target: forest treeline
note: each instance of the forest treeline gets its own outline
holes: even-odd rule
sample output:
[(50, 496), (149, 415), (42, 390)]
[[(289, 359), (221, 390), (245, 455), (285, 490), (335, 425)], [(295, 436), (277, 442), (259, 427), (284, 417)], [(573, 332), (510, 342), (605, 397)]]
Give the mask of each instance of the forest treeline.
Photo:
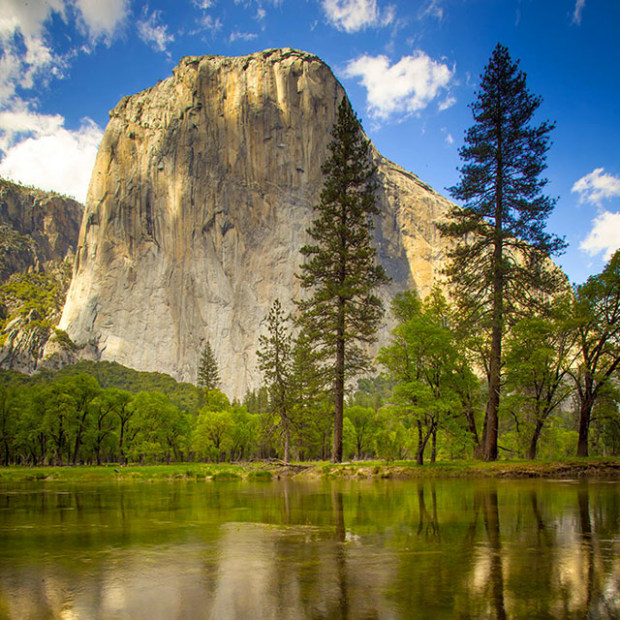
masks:
[[(0, 464), (61, 464), (142, 463), (192, 461), (244, 461), (282, 457), (288, 449), (287, 460), (323, 460), (331, 458), (333, 428), (333, 393), (305, 339), (290, 340), (291, 321), (275, 302), (267, 336), (262, 336), (259, 356), (268, 367), (274, 353), (274, 334), (289, 343), (285, 394), (280, 393), (273, 373), (262, 388), (247, 393), (241, 402), (232, 402), (218, 387), (221, 378), (213, 350), (207, 345), (202, 355), (196, 384), (178, 383), (168, 375), (135, 371), (112, 362), (81, 362), (56, 372), (43, 370), (31, 376), (9, 371), (0, 372)], [(484, 354), (473, 332), (459, 322), (459, 314), (437, 287), (425, 300), (410, 292), (397, 295), (390, 310), (395, 324), (389, 344), (379, 350), (374, 376), (367, 375), (346, 393), (343, 421), (343, 459), (414, 459), (418, 462), (472, 458), (478, 445), (488, 384), (484, 376)], [(581, 408), (593, 380), (597, 388), (587, 437), (590, 456), (620, 455), (619, 376), (610, 370), (620, 354), (611, 344), (609, 318), (620, 310), (620, 251), (601, 274), (591, 277), (585, 285), (556, 297), (545, 313), (527, 312), (514, 324), (505, 342), (499, 437), (500, 457), (562, 459), (576, 453)], [(280, 412), (285, 397), (286, 428)], [(615, 290), (614, 299), (601, 294)]]

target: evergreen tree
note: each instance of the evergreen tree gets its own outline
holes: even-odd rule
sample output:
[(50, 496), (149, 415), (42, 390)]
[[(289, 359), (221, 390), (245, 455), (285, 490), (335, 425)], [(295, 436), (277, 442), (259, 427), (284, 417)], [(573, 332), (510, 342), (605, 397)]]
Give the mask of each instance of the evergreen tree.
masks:
[(197, 385), (205, 390), (209, 391), (218, 388), (220, 383), (220, 378), (218, 365), (211, 346), (208, 341), (202, 351), (198, 370), (197, 381)]
[(259, 336), (259, 344), (260, 348), (258, 352), (259, 368), (263, 371), (270, 394), (270, 402), (272, 407), (278, 415), (283, 438), (283, 460), (289, 463), (291, 430), (290, 409), (291, 403), (290, 388), (291, 340), (287, 325), (287, 319), (282, 309), (280, 301), (276, 299), (268, 315), (268, 336)]
[(536, 126), (531, 124), (542, 99), (531, 94), (526, 87), (526, 76), (510, 58), (507, 48), (498, 43), (482, 76), (477, 99), (471, 106), (475, 123), (466, 133), (465, 144), (460, 150), (460, 157), (466, 163), (460, 170), (460, 182), (450, 189), (451, 195), (464, 203), (464, 208), (457, 207), (452, 210), (448, 222), (440, 226), (441, 233), (457, 240), (446, 271), (453, 285), (453, 294), (461, 309), (463, 321), (490, 332), (487, 366), (489, 392), (482, 437), (482, 458), (495, 461), (497, 454), (498, 412), (500, 399), (502, 343), (507, 327), (519, 313), (519, 309), (545, 300), (543, 293), (554, 291), (560, 284), (558, 272), (548, 268), (548, 256), (563, 250), (566, 243), (545, 231), (545, 221), (555, 206), (555, 200), (542, 194), (548, 179), (539, 177), (546, 167), (546, 154), (550, 145), (549, 134), (555, 125), (545, 122)]
[(388, 280), (383, 268), (375, 264), (376, 251), (372, 244), (372, 216), (378, 214), (374, 196), (377, 185), (375, 179), (376, 169), (371, 159), (370, 144), (365, 138), (359, 121), (345, 96), (339, 105), (337, 121), (332, 132), (333, 140), (329, 147), (330, 153), (322, 168), (325, 180), (319, 204), (314, 207), (316, 218), (307, 233), (313, 241), (300, 250), (306, 261), (301, 266), (300, 284), (311, 291), (311, 296), (306, 300), (299, 302), (300, 322), (314, 346), (323, 354), (325, 363), (329, 365), (334, 399), (334, 423), (332, 461), (342, 462), (342, 444), (344, 389), (346, 379), (367, 366), (367, 359), (359, 345), (374, 342), (377, 325), (383, 314), (383, 302), (374, 294), (375, 288)]

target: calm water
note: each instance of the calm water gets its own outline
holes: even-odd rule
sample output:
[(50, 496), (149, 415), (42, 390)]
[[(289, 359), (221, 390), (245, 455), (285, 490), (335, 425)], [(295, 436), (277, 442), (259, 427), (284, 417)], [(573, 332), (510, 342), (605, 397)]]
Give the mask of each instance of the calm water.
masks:
[(411, 618), (620, 618), (620, 482), (384, 481), (349, 483), (298, 483), (286, 481), (263, 484), (210, 482), (130, 483), (79, 486), (44, 483), (0, 488), (0, 618), (143, 618), (278, 619), (317, 618), (382, 619)]

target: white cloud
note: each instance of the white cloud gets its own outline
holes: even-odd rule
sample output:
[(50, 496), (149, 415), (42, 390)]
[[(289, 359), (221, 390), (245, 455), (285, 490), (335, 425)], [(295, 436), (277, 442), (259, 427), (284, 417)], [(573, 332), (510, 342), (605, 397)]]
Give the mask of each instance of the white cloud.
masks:
[(44, 29), (44, 25), (54, 12), (59, 13), (64, 19), (65, 13), (65, 0), (52, 0), (24, 2), (23, 0), (2, 0), (2, 10), (0, 14), (0, 39), (11, 38), (15, 32), (19, 30), (23, 36), (27, 45), (29, 40), (41, 39)]
[[(370, 114), (376, 119), (384, 120), (396, 114), (410, 114), (423, 109), (445, 89), (449, 86), (454, 73), (447, 65), (433, 60), (423, 52), (418, 50), (413, 55), (404, 57), (391, 67), (388, 59), (384, 54), (375, 57), (364, 55), (348, 63), (345, 70), (345, 77), (359, 77), (362, 84), (367, 90), (367, 103)], [(444, 104), (451, 100), (447, 99)]]
[(76, 8), (80, 14), (83, 25), (87, 30), (92, 40), (95, 41), (101, 38), (109, 42), (118, 29), (123, 25), (128, 13), (128, 6), (129, 0), (106, 0), (103, 2), (100, 0), (74, 0)]
[(203, 30), (207, 30), (212, 32), (210, 33), (215, 33), (219, 31), (223, 27), (222, 21), (218, 18), (213, 18), (213, 16), (208, 14), (204, 14), (198, 21), (200, 28), (198, 31)]
[(581, 24), (581, 19), (582, 19), (581, 15), (586, 3), (586, 0), (576, 0), (573, 14), (572, 23), (579, 25)]
[(329, 21), (338, 29), (350, 33), (359, 31), (369, 27), (386, 26), (393, 22), (395, 15), (395, 10), (394, 6), (389, 6), (383, 11), (378, 10), (376, 0), (322, 0), (323, 9)]
[(198, 8), (204, 10), (208, 9), (214, 5), (214, 0), (192, 0), (192, 4), (193, 4)]
[(160, 23), (161, 15), (161, 11), (155, 10), (147, 17), (145, 12), (145, 19), (141, 20), (137, 22), (138, 32), (139, 37), (147, 44), (152, 46), (157, 51), (167, 53), (169, 44), (174, 41), (174, 36), (168, 33), (167, 25)]
[(445, 100), (439, 103), (438, 106), (439, 111), (443, 111), (450, 108), (451, 107), (457, 102), (456, 98), (452, 96), (448, 96)]
[(28, 133), (30, 137), (11, 145), (6, 137), (3, 143), (4, 156), (0, 163), (0, 175), (15, 181), (66, 194), (84, 202), (98, 147), (103, 134), (102, 130), (90, 119), (85, 119), (80, 128), (75, 131), (64, 129), (64, 119), (57, 115), (52, 116), (30, 113), (23, 109), (18, 111), (0, 113), (0, 130), (11, 136)]
[(583, 203), (586, 202), (600, 207), (602, 200), (620, 197), (620, 178), (604, 172), (604, 168), (597, 168), (574, 183), (571, 192), (580, 194), (579, 201)]
[(254, 39), (258, 37), (258, 35), (254, 33), (249, 33), (237, 31), (233, 31), (229, 36), (229, 40), (231, 43), (240, 40), (249, 41)]
[(609, 260), (615, 251), (620, 248), (620, 213), (616, 213), (608, 211), (603, 211), (594, 219), (592, 228), (585, 240), (580, 243), (580, 249), (593, 256), (604, 252), (604, 260)]
[(60, 74), (64, 61), (56, 57), (46, 41), (45, 25), (55, 12), (65, 19), (65, 5), (63, 0), (48, 0), (44, 2), (25, 2), (18, 0), (2, 0), (2, 11), (0, 11), (0, 47), (2, 54), (0, 61), (0, 106), (8, 101), (15, 93), (17, 87), (30, 88), (40, 78), (45, 82), (52, 76)]
[(422, 11), (420, 14), (420, 18), (429, 17), (433, 17), (440, 21), (444, 18), (444, 12), (443, 8), (440, 4), (439, 0), (431, 0), (428, 4)]
[(69, 61), (84, 46), (80, 46), (62, 55), (55, 52), (48, 29), (49, 21), (56, 15), (66, 23), (74, 19), (79, 31), (93, 42), (103, 39), (107, 44), (124, 21), (128, 10), (128, 0), (35, 0), (28, 2), (21, 0), (0, 0), (0, 102), (0, 106), (5, 105), (15, 95), (18, 88), (27, 89), (47, 84), (51, 79), (63, 77)]
[(444, 127), (441, 130), (445, 137), (444, 139), (445, 139), (446, 144), (450, 145), (454, 144), (454, 139), (452, 135), (448, 130), (448, 129)]

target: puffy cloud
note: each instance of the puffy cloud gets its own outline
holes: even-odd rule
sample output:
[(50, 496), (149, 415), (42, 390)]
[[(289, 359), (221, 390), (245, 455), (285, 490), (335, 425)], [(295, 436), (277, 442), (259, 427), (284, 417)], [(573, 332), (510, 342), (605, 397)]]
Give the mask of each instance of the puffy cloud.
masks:
[(579, 25), (581, 24), (582, 12), (586, 4), (586, 0), (576, 0), (573, 14), (572, 23)]
[(70, 58), (77, 50), (71, 51), (64, 56), (55, 52), (49, 41), (50, 37), (47, 27), (52, 17), (57, 14), (63, 21), (76, 20), (79, 30), (93, 41), (103, 39), (109, 43), (113, 35), (124, 21), (128, 10), (128, 0), (55, 0), (23, 2), (23, 0), (2, 0), (2, 10), (0, 16), (0, 104), (4, 104), (14, 96), (17, 88), (31, 89), (35, 84), (46, 83), (52, 78), (62, 77)]
[(395, 15), (395, 7), (389, 6), (383, 11), (378, 10), (376, 0), (323, 0), (322, 5), (325, 13), (328, 19), (336, 28), (350, 33), (359, 31), (369, 27), (386, 26), (393, 22)]
[(157, 51), (167, 53), (169, 44), (174, 40), (174, 36), (168, 33), (167, 25), (160, 23), (161, 15), (161, 11), (155, 10), (148, 17), (145, 12), (145, 19), (138, 21), (137, 25), (139, 37), (146, 43), (150, 45)]
[[(15, 181), (66, 194), (84, 202), (98, 147), (103, 134), (102, 130), (90, 119), (85, 119), (80, 128), (74, 131), (64, 128), (64, 119), (58, 115), (53, 116), (31, 113), (24, 109), (0, 113), (0, 129), (5, 135), (0, 145), (5, 154), (0, 163), (0, 175)], [(24, 140), (14, 143), (14, 137), (28, 135)]]
[(43, 38), (44, 25), (54, 12), (58, 13), (65, 19), (65, 0), (52, 0), (29, 2), (23, 2), (23, 0), (2, 0), (2, 11), (0, 15), (0, 40), (5, 40), (12, 37), (16, 31), (20, 31), (27, 48), (30, 41)]
[[(396, 114), (416, 112), (424, 108), (438, 96), (440, 92), (448, 87), (455, 72), (446, 65), (433, 60), (422, 51), (417, 51), (412, 55), (403, 57), (395, 64), (391, 66), (388, 58), (384, 55), (374, 56), (364, 55), (349, 62), (345, 70), (345, 77), (358, 77), (367, 91), (367, 101), (370, 114), (376, 119), (384, 120)], [(454, 102), (447, 98), (442, 105), (444, 109)]]
[(604, 259), (609, 260), (615, 251), (620, 248), (620, 213), (616, 213), (608, 211), (603, 211), (594, 219), (592, 229), (584, 241), (581, 242), (580, 249), (593, 256), (604, 252)]
[(81, 20), (88, 32), (92, 40), (96, 40), (100, 38), (109, 41), (125, 21), (128, 13), (128, 0), (107, 0), (103, 2), (100, 0), (74, 0), (76, 8), (80, 14)]
[(3, 0), (0, 16), (0, 47), (2, 51), (0, 62), (0, 104), (5, 102), (14, 95), (17, 87), (31, 88), (37, 76), (48, 76), (59, 72), (63, 63), (62, 59), (56, 58), (45, 40), (45, 24), (55, 12), (65, 19), (65, 2), (61, 0), (49, 0), (45, 2), (32, 2), (26, 3), (19, 0)]
[(604, 168), (597, 168), (574, 183), (571, 191), (580, 195), (579, 199), (581, 203), (586, 202), (600, 207), (602, 200), (620, 197), (620, 178), (604, 172)]

